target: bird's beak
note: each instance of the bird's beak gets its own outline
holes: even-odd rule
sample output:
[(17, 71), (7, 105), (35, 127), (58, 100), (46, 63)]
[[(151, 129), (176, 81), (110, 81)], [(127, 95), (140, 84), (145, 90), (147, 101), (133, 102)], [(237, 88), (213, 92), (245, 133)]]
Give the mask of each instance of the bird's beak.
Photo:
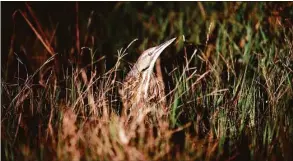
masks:
[(156, 60), (166, 47), (167, 47), (177, 38), (173, 38), (173, 39), (167, 41), (163, 43), (156, 47), (154, 51), (153, 52), (153, 60)]
[(158, 46), (156, 46), (152, 54), (152, 63), (151, 61), (150, 66), (149, 68), (150, 72), (152, 72), (154, 65), (156, 61), (165, 48), (169, 46), (176, 38), (174, 38), (172, 39), (167, 41)]

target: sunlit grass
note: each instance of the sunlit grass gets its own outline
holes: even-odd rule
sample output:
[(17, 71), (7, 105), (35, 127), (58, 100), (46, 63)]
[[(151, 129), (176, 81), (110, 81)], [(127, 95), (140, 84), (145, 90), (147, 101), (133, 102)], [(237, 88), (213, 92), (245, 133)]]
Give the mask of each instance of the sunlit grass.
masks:
[[(153, 11), (144, 13), (137, 10), (142, 5), (129, 2), (119, 2), (105, 20), (106, 24), (101, 25), (95, 31), (105, 37), (95, 40), (95, 33), (88, 32), (87, 23), (81, 23), (78, 29), (86, 35), (80, 35), (81, 39), (89, 39), (91, 45), (82, 49), (75, 49), (77, 45), (66, 47), (71, 49), (67, 56), (61, 50), (48, 57), (45, 51), (38, 51), (48, 58), (40, 66), (26, 76), (20, 76), (26, 64), (20, 59), (16, 61), (19, 68), (13, 75), (12, 79), (8, 78), (13, 66), (9, 62), (2, 66), (2, 73), (8, 73), (2, 79), (1, 136), (2, 160), (207, 160), (226, 159), (269, 160), (276, 159), (289, 160), (292, 153), (293, 113), (291, 106), (293, 102), (293, 29), (286, 26), (284, 17), (275, 17), (268, 14), (267, 10), (274, 3), (244, 3), (240, 2), (210, 3), (199, 2), (193, 3), (175, 3), (162, 4), (151, 2), (144, 3), (144, 9)], [(177, 37), (177, 42), (160, 57), (168, 57), (162, 60), (161, 69), (168, 78), (165, 83), (168, 110), (161, 118), (150, 111), (142, 112), (134, 110), (127, 116), (122, 114), (122, 106), (119, 91), (123, 78), (128, 70), (130, 55), (135, 59), (139, 55), (134, 53), (160, 43), (169, 37)], [(38, 28), (45, 27), (55, 40), (55, 31), (45, 26), (33, 28), (36, 38), (34, 43), (52, 52), (53, 47), (42, 38), (42, 34)], [(70, 56), (75, 50), (89, 54), (91, 58), (87, 64), (83, 64), (82, 56), (74, 59)], [(131, 27), (114, 17), (131, 14)], [(106, 41), (114, 44), (108, 45), (114, 49), (105, 50), (109, 53), (102, 53), (101, 48)], [(111, 53), (115, 59), (112, 66), (108, 68), (106, 59)], [(22, 46), (37, 52), (36, 45)], [(92, 15), (79, 20), (89, 23)], [(139, 33), (132, 32), (135, 25), (140, 26)], [(64, 57), (71, 62), (67, 64), (58, 60)], [(139, 45), (135, 37), (145, 37)], [(33, 24), (29, 18), (22, 14), (29, 25)], [(12, 46), (10, 52), (19, 54)], [(119, 31), (117, 33), (117, 23), (121, 23)], [(14, 54), (9, 54), (10, 60), (14, 59)], [(13, 37), (12, 43), (18, 38)]]

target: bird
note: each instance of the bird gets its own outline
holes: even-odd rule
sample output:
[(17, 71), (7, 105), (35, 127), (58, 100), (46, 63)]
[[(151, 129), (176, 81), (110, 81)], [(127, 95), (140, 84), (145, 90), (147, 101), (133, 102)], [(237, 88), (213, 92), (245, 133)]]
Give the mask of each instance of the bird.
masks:
[(143, 52), (142, 53), (127, 75), (122, 83), (122, 89), (120, 90), (120, 94), (122, 98), (123, 108), (123, 113), (126, 114), (133, 109), (138, 108), (150, 109), (151, 108), (159, 108), (159, 106), (165, 109), (165, 100), (164, 83), (157, 77), (153, 71), (156, 62), (158, 58), (165, 48), (166, 48), (177, 38), (173, 38), (157, 46), (148, 49)]

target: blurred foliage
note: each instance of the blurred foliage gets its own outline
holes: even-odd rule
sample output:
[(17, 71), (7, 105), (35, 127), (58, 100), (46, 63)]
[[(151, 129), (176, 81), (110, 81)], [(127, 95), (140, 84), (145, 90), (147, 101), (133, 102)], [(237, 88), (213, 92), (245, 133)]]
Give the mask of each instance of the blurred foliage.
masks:
[[(135, 159), (148, 160), (219, 160), (224, 159), (235, 160), (243, 158), (247, 160), (289, 160), (292, 153), (293, 115), (292, 106), (293, 86), (293, 44), (293, 2), (288, 2), (1, 2), (1, 27), (2, 41), (1, 47), (2, 101), (1, 144), (5, 159), (16, 160), (23, 158), (30, 160), (46, 160), (46, 157), (57, 160), (73, 157), (83, 160), (130, 160), (132, 155)], [(167, 93), (173, 91), (168, 96), (169, 111), (167, 120), (161, 120), (160, 128), (147, 124), (135, 124), (124, 127), (127, 133), (140, 134), (121, 143), (118, 138), (125, 133), (120, 124), (124, 120), (113, 108), (119, 107), (116, 84), (109, 81), (120, 82), (132, 63), (136, 61), (142, 51), (177, 36), (177, 42), (166, 49), (160, 57), (162, 70)], [(140, 39), (126, 50), (129, 54), (119, 61), (119, 69), (113, 71), (120, 49), (125, 47), (136, 38)], [(93, 85), (81, 83), (87, 75), (91, 77), (97, 71)], [(89, 98), (94, 98), (94, 105), (103, 109), (92, 108), (88, 102)], [(114, 115), (109, 115), (106, 111), (113, 111)], [(76, 66), (87, 70), (78, 71)], [(92, 96), (89, 90), (96, 91)], [(92, 110), (99, 114), (94, 115)]]
[[(31, 64), (35, 64), (40, 59), (44, 61), (46, 55), (43, 47), (27, 24), (16, 9), (20, 9), (26, 13), (33, 24), (39, 23), (47, 37), (52, 38), (51, 45), (56, 53), (60, 53), (66, 56), (73, 53), (77, 54), (80, 49), (76, 49), (76, 23), (78, 22), (79, 37), (80, 47), (86, 46), (92, 48), (97, 54), (96, 60), (106, 54), (107, 64), (108, 69), (112, 66), (118, 49), (126, 45), (135, 38), (140, 39), (135, 44), (129, 58), (133, 62), (139, 55), (133, 53), (139, 53), (145, 49), (172, 37), (180, 37), (185, 34), (185, 39), (197, 45), (215, 44), (216, 38), (222, 33), (218, 33), (218, 28), (223, 28), (227, 29), (225, 34), (230, 35), (230, 42), (241, 43), (248, 24), (253, 33), (260, 30), (269, 36), (270, 40), (274, 41), (280, 36), (279, 24), (287, 27), (291, 27), (293, 14), (292, 7), (292, 3), (280, 3), (270, 2), (266, 3), (252, 2), (147, 2), (84, 2), (80, 3), (68, 2), (31, 2), (26, 5), (22, 2), (15, 3), (9, 2), (4, 2), (2, 8), (3, 20), (3, 40), (2, 51), (3, 55), (2, 64), (5, 64), (9, 50), (9, 46), (14, 51), (9, 53), (12, 58), (12, 53), (24, 51), (31, 61), (32, 60)], [(179, 45), (176, 46), (177, 51), (182, 50), (183, 41), (179, 41)], [(32, 17), (27, 6), (31, 7), (35, 14), (35, 18)], [(210, 40), (206, 43), (208, 31)], [(171, 57), (175, 53), (165, 55)]]

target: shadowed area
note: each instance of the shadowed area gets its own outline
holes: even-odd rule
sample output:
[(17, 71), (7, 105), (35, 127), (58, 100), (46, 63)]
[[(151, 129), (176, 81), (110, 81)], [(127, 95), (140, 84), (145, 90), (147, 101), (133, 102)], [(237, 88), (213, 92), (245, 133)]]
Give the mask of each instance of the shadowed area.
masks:
[(1, 2), (1, 160), (178, 160), (265, 160), (289, 160), (293, 151), (293, 111), (292, 107), (293, 101), (293, 2), (288, 2)]

